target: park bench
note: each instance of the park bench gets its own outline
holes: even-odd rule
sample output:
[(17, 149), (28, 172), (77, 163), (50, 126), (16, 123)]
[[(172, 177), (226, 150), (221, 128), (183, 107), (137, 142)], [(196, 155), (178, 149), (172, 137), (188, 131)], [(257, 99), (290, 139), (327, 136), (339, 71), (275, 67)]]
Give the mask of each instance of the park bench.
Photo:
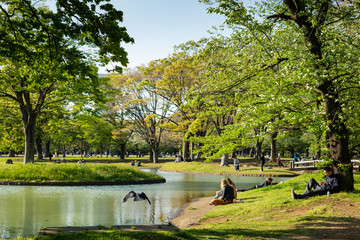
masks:
[(316, 163), (318, 162), (322, 162), (322, 160), (308, 160), (304, 161), (300, 161), (294, 162), (295, 161), (290, 161), (290, 168), (293, 169), (297, 166), (303, 165), (304, 166), (309, 166), (316, 167)]
[[(301, 161), (293, 162), (295, 161), (290, 161), (290, 169), (294, 169), (297, 166), (303, 165), (304, 166), (311, 166), (315, 168), (316, 167), (316, 163), (318, 162), (322, 162), (324, 160), (307, 160), (305, 161)], [(355, 159), (352, 159), (351, 162), (354, 163), (358, 163), (359, 165), (359, 160)], [(354, 165), (355, 167), (355, 164)]]

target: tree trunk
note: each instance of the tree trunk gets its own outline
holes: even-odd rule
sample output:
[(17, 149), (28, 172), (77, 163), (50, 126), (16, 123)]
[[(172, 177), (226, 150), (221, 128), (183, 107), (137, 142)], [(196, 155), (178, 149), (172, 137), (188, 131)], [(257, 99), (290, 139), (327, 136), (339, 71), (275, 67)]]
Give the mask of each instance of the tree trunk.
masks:
[(271, 139), (271, 153), (270, 162), (275, 162), (277, 154), (276, 145), (276, 138), (278, 134), (278, 132), (273, 132), (275, 133), (272, 133), (270, 137)]
[(49, 157), (51, 152), (50, 151), (50, 140), (48, 140), (47, 142), (46, 140), (45, 149), (45, 156), (48, 157)]
[(227, 153), (225, 154), (223, 154), (221, 160), (220, 166), (228, 166), (229, 156), (229, 154)]
[(315, 156), (316, 159), (320, 160), (321, 156), (321, 136), (319, 136), (318, 139), (318, 146), (317, 147), (318, 149)]
[(24, 131), (25, 139), (25, 150), (23, 163), (25, 164), (30, 163), (34, 163), (35, 145), (35, 130), (36, 118), (36, 114), (32, 113), (30, 113), (29, 112), (27, 120), (23, 118)]
[(349, 146), (348, 141), (349, 138), (348, 131), (345, 125), (339, 117), (339, 112), (341, 107), (339, 102), (335, 101), (336, 96), (329, 96), (331, 97), (325, 96), (325, 102), (324, 100), (325, 107), (326, 119), (329, 123), (329, 131), (328, 135), (329, 137), (330, 151), (331, 157), (334, 161), (333, 163), (335, 171), (340, 172), (340, 177), (341, 189), (345, 191), (353, 191), (354, 189), (353, 167), (351, 161), (349, 150)]
[(153, 155), (153, 163), (158, 163), (158, 158), (159, 152), (157, 148), (153, 148), (155, 149), (152, 149)]
[(249, 153), (249, 155), (252, 159), (254, 157), (254, 153), (255, 151), (254, 147), (251, 147)]
[(195, 148), (194, 150), (195, 145), (194, 142), (191, 142), (190, 145), (191, 150), (190, 148), (191, 153), (190, 155), (192, 162), (194, 159), (194, 152)]
[(37, 136), (36, 139), (37, 156), (37, 161), (39, 161), (43, 159), (42, 148), (42, 141), (41, 136)]
[(9, 156), (7, 157), (15, 157), (15, 151), (11, 149), (9, 149)]
[(258, 139), (256, 145), (256, 158), (260, 159), (261, 154), (261, 150), (262, 144), (263, 142)]
[(330, 9), (331, 1), (322, 1), (321, 7), (318, 9), (321, 14), (317, 13), (319, 18), (324, 17), (324, 22), (320, 21), (314, 24), (311, 22), (309, 14), (314, 14), (307, 9), (305, 4), (293, 4), (293, 1), (284, 1), (287, 7), (290, 11), (292, 15), (291, 19), (297, 23), (304, 33), (304, 38), (309, 44), (309, 50), (314, 59), (316, 60), (314, 64), (314, 71), (319, 72), (318, 79), (319, 84), (317, 88), (322, 94), (324, 106), (325, 119), (328, 124), (328, 128), (329, 130), (327, 135), (329, 139), (331, 157), (333, 160), (334, 169), (340, 173), (340, 179), (341, 189), (347, 191), (353, 191), (354, 187), (353, 168), (350, 157), (348, 140), (349, 140), (348, 130), (343, 119), (341, 117), (342, 104), (340, 100), (338, 88), (335, 81), (338, 81), (338, 77), (328, 76), (324, 71), (331, 73), (331, 63), (326, 63), (323, 59), (323, 52), (322, 31), (324, 24), (326, 15)]
[(190, 158), (190, 142), (185, 139), (183, 142), (183, 159), (186, 160)]
[(150, 149), (149, 158), (150, 162), (153, 162), (154, 160), (154, 154), (152, 150), (153, 149)]
[(126, 149), (126, 143), (123, 143), (119, 145), (120, 147), (120, 160), (124, 160), (125, 159)]
[(63, 158), (67, 157), (66, 156), (66, 147), (64, 143), (63, 148)]

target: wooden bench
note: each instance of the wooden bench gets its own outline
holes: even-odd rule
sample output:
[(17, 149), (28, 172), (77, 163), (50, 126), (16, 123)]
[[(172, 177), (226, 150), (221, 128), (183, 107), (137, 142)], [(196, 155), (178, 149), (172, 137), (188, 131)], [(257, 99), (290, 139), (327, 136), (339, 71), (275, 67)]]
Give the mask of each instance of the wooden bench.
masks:
[[(316, 167), (316, 163), (319, 162), (323, 162), (323, 160), (309, 160), (305, 161), (301, 161), (293, 162), (295, 161), (290, 161), (290, 169), (294, 169), (296, 166), (309, 164), (313, 166), (314, 168)], [(355, 159), (352, 159), (351, 161), (352, 163), (356, 163), (360, 164), (359, 160)], [(355, 164), (354, 165), (355, 167)]]

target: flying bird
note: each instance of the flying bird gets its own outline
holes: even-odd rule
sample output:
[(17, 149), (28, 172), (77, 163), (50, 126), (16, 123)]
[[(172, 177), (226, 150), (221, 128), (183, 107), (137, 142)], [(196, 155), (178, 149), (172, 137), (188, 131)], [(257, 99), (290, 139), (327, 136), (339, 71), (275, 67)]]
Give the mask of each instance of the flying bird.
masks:
[(135, 191), (131, 191), (124, 197), (123, 202), (125, 202), (130, 198), (134, 197), (134, 201), (146, 200), (151, 204), (150, 200), (148, 198), (144, 192), (138, 193), (133, 192)]

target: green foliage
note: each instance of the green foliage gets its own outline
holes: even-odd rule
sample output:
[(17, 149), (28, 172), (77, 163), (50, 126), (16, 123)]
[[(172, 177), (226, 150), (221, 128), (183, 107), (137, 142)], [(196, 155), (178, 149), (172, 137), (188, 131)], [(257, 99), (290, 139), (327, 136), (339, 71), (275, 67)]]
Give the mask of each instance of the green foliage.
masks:
[[(0, 24), (0, 97), (9, 99), (17, 105), (23, 122), (26, 145), (24, 159), (24, 163), (34, 162), (34, 151), (35, 127), (38, 116), (42, 114), (44, 109), (52, 108), (60, 102), (65, 106), (70, 102), (75, 103), (90, 104), (104, 100), (105, 93), (101, 87), (107, 80), (98, 76), (97, 69), (97, 64), (106, 64), (110, 61), (120, 62), (123, 66), (127, 64), (126, 51), (120, 46), (121, 42), (133, 42), (132, 38), (127, 34), (126, 29), (118, 25), (122, 20), (122, 12), (116, 9), (107, 1), (97, 0), (83, 1), (73, 0), (56, 2), (57, 11), (53, 12), (29, 1), (1, 1)], [(96, 10), (101, 9), (101, 14)]]

